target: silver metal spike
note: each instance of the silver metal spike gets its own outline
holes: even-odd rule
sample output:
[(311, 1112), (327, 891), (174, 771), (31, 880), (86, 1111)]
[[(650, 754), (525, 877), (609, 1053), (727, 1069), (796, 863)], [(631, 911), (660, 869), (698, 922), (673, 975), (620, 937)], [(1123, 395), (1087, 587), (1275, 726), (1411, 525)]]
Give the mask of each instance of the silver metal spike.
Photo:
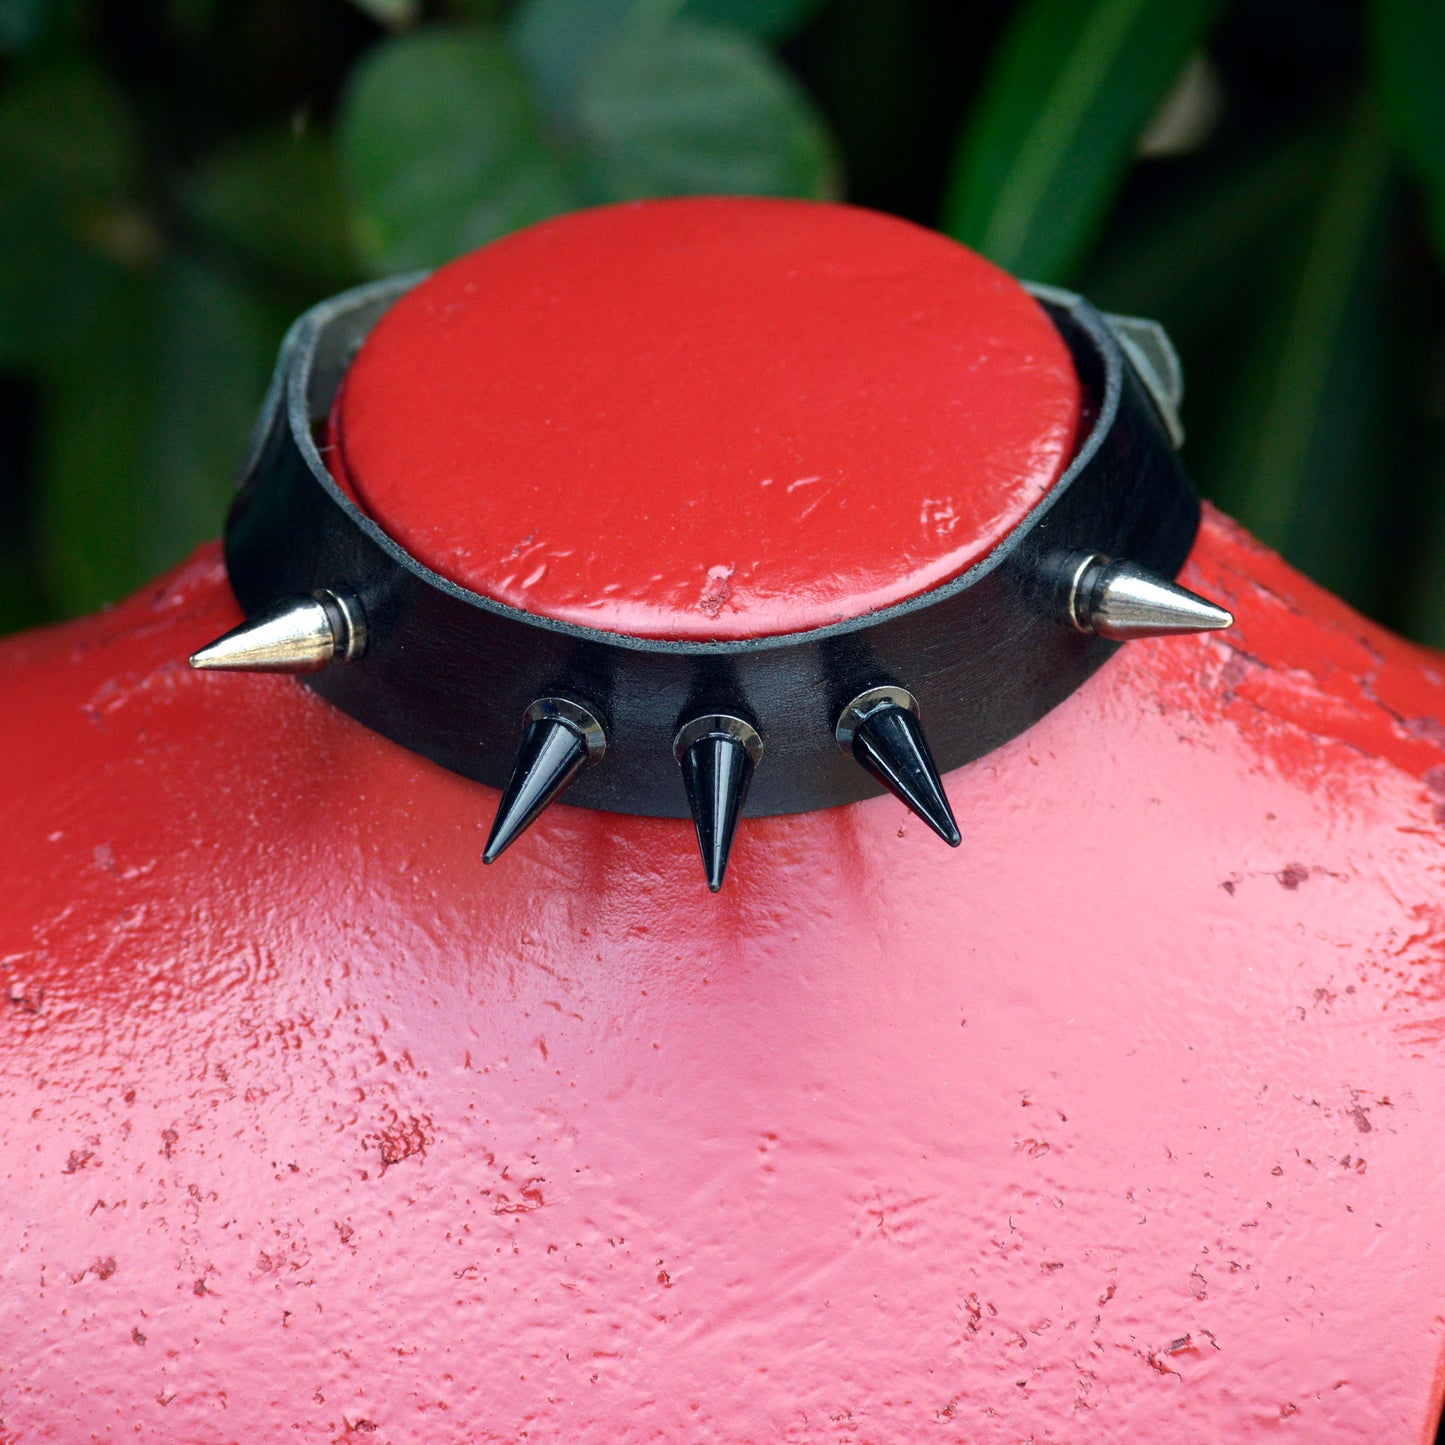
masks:
[(1126, 562), (1116, 562), (1102, 554), (1081, 554), (1069, 562), (1068, 618), (1078, 630), (1117, 640), (1199, 633), (1232, 627), (1235, 617), (1226, 609), (1145, 568)]
[(323, 588), (309, 596), (286, 599), (261, 612), (193, 654), (188, 663), (197, 669), (293, 673), (307, 673), (356, 659), (366, 647), (365, 617), (356, 599), (348, 594)]

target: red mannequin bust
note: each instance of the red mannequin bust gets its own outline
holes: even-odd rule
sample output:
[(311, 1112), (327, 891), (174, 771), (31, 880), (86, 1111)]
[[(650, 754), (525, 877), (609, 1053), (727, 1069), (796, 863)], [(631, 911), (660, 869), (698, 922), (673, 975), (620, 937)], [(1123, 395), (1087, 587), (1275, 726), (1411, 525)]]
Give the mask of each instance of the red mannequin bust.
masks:
[[(1130, 643), (1032, 728), (945, 779), (964, 843), (948, 849), (891, 797), (742, 823), (726, 890), (701, 889), (690, 822), (554, 806), (490, 869), (480, 857), (498, 794), (379, 737), (290, 678), (198, 674), (185, 656), (241, 618), (213, 547), (108, 613), (0, 643), (0, 963), (5, 968), (0, 1439), (482, 1441), (1249, 1441), (1296, 1429), (1312, 1442), (1429, 1442), (1439, 1413), (1445, 1210), (1428, 1163), (1445, 1122), (1440, 986), (1445, 661), (1374, 628), (1208, 511), (1181, 581), (1234, 610), (1232, 632)], [(764, 637), (883, 607), (947, 579), (1002, 542), (1060, 476), (1091, 406), (1046, 315), (998, 271), (941, 238), (863, 212), (782, 202), (680, 202), (616, 208), (553, 221), (449, 266), (392, 307), (349, 370), (329, 427), (331, 466), (388, 533), (444, 577), (532, 612), (653, 638)]]

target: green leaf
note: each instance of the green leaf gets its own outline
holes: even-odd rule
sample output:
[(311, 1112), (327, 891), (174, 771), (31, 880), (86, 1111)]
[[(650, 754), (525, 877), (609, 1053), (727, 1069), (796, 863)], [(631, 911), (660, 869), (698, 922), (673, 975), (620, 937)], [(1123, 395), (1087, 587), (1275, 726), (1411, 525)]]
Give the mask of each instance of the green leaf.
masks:
[(549, 114), (563, 121), (571, 119), (575, 96), (586, 70), (614, 43), (634, 11), (636, 0), (524, 0), (513, 12), (507, 28), (507, 39), (538, 91), (543, 105)]
[(956, 151), (943, 216), (943, 228), (1015, 273), (1042, 281), (1068, 280), (1097, 237), (1133, 161), (1136, 141), (1191, 52), (1206, 38), (1221, 0), (1025, 0), (1005, 37), (979, 103), (967, 122)]
[(578, 100), (579, 125), (593, 157), (592, 175), (605, 199), (625, 199), (663, 195), (732, 193), (827, 197), (837, 190), (837, 165), (826, 126), (803, 90), (759, 43), (729, 31), (683, 21), (650, 36), (616, 44), (585, 78)]
[(537, 86), (548, 113), (567, 123), (575, 119), (575, 99), (586, 75), (616, 43), (651, 41), (666, 25), (681, 16), (772, 41), (785, 39), (814, 17), (829, 0), (523, 0), (512, 13), (507, 37)]
[(178, 256), (154, 276), (137, 279), (115, 298), (94, 344), (53, 380), (44, 412), (41, 450), (39, 523), (51, 597), (63, 611), (80, 612), (123, 595), (219, 530), (286, 318), (204, 262)]
[(147, 217), (130, 198), (139, 170), (140, 147), (134, 123), (120, 94), (95, 66), (69, 62), (20, 72), (0, 97), (0, 354), (0, 363), (26, 369), (51, 365), (85, 346), (123, 271), (143, 268), (153, 261), (160, 242)]
[(775, 42), (788, 38), (817, 16), (829, 0), (689, 0), (685, 13), (694, 18), (739, 30)]
[(393, 29), (407, 28), (416, 22), (420, 15), (420, 0), (352, 0), (355, 5), (380, 25)]
[(51, 7), (50, 0), (0, 0), (0, 53), (15, 53), (23, 50), (36, 41), (44, 31)]
[(1390, 263), (1384, 223), (1389, 196), (1390, 146), (1371, 107), (1362, 107), (1341, 147), (1303, 247), (1282, 278), (1272, 303), (1256, 317), (1251, 350), (1237, 366), (1234, 396), (1216, 428), (1214, 444), (1196, 470), (1207, 490), (1262, 538), (1320, 581), (1350, 595), (1357, 605), (1371, 605), (1363, 562), (1370, 550), (1365, 532), (1381, 513), (1363, 480), (1378, 481), (1379, 429), (1375, 422), (1387, 376), (1383, 361), (1383, 285)]
[(1273, 265), (1279, 248), (1322, 193), (1340, 137), (1338, 124), (1331, 122), (1254, 146), (1242, 157), (1207, 165), (1195, 163), (1185, 183), (1166, 197), (1137, 205), (1113, 224), (1081, 281), (1081, 291), (1103, 310), (1152, 317), (1163, 321), (1182, 348), (1188, 336), (1239, 328), (1242, 305), (1255, 290), (1262, 270)]
[(173, 33), (185, 43), (192, 44), (202, 40), (215, 27), (224, 0), (170, 0), (167, 7), (170, 27)]
[(546, 144), (529, 87), (503, 44), (483, 31), (435, 29), (381, 41), (362, 60), (345, 95), (340, 126), (341, 150), (356, 219), (358, 245), (366, 263), (377, 272), (431, 266), (577, 203), (562, 160)]
[(68, 61), (20, 71), (10, 79), (0, 99), (0, 152), (7, 181), (17, 176), (46, 183), (59, 196), (113, 198), (134, 182), (139, 166), (138, 131), (119, 91), (98, 67), (86, 61)]
[(278, 347), (291, 316), (200, 258), (179, 257), (172, 260), (161, 277), (153, 326), (153, 393), (147, 435), (147, 472), (141, 491), (148, 525), (144, 567), (147, 574), (181, 559), (196, 544), (219, 533), (253, 424), (267, 388)]
[(152, 402), (147, 363), (150, 344), (146, 322), (149, 283), (141, 283), (117, 295), (98, 339), (51, 388), (43, 410), (37, 527), (47, 573), (47, 590), (58, 611), (75, 614), (124, 595), (144, 573), (145, 519), (139, 491), (145, 483), (145, 421)]
[(1403, 153), (1424, 190), (1436, 253), (1445, 261), (1445, 72), (1445, 7), (1436, 0), (1374, 0), (1369, 9), (1376, 78), (1384, 114)]
[[(1412, 457), (1412, 469), (1418, 469), (1419, 491), (1412, 500), (1410, 566), (1404, 576), (1397, 615), (1390, 620), (1410, 638), (1436, 648), (1445, 648), (1445, 448), (1438, 437), (1433, 447)], [(1390, 565), (1398, 564), (1400, 547), (1391, 548)]]
[(346, 200), (338, 161), (330, 140), (309, 131), (295, 136), (289, 130), (256, 135), (208, 158), (181, 186), (181, 203), (187, 215), (210, 239), (284, 275), (297, 276), (336, 290), (355, 278), (358, 270), (346, 224)]
[(66, 7), (58, 0), (0, 0), (0, 54), (17, 54), (35, 45), (56, 29)]

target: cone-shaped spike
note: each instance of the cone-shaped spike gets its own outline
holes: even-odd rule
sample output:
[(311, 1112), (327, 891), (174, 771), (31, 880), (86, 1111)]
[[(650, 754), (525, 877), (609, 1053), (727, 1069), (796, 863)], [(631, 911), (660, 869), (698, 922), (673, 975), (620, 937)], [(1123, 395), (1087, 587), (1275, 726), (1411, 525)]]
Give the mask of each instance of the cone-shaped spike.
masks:
[(1234, 624), (1230, 611), (1138, 565), (1097, 557), (1085, 558), (1074, 575), (1073, 618), (1080, 629), (1116, 640), (1187, 634), (1226, 629)]
[(344, 595), (323, 590), (314, 595), (286, 599), (261, 612), (190, 656), (189, 663), (195, 669), (298, 673), (317, 671), (360, 655), (366, 636), (356, 600)]
[(755, 765), (762, 756), (762, 741), (756, 730), (742, 718), (720, 714), (697, 717), (682, 727), (675, 738), (674, 747), (693, 818), (709, 888), (716, 894), (722, 887), (737, 827)]
[(526, 711), (526, 731), (503, 795), (484, 851), (483, 863), (493, 863), (568, 786), (584, 764), (598, 761), (606, 749), (605, 735), (599, 721), (587, 710), (563, 698), (544, 698), (532, 704)]
[(189, 660), (191, 667), (204, 670), (229, 670), (302, 673), (327, 668), (335, 654), (335, 640), (325, 607), (312, 597), (285, 600), (262, 612), (195, 653)]
[(839, 743), (851, 751), (856, 760), (948, 844), (957, 847), (962, 839), (921, 727), (916, 700), (905, 689), (881, 686), (865, 692), (851, 702), (840, 717), (836, 731)]

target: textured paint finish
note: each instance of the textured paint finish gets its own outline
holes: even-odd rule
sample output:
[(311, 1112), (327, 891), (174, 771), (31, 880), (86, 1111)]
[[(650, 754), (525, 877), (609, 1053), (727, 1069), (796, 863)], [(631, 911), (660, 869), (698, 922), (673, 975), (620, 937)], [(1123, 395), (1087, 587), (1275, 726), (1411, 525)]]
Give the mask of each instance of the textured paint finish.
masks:
[(439, 573), (503, 602), (556, 618), (654, 637), (736, 638), (819, 626), (903, 600), (965, 570), (1019, 523), (1068, 463), (1079, 419), (1078, 387), (1066, 348), (1040, 309), (1005, 273), (948, 239), (874, 212), (797, 202), (692, 200), (606, 208), (539, 225), (453, 263), (392, 308), (357, 357), (332, 417), (333, 467), (384, 528)]
[(109, 614), (0, 645), (0, 1100), (0, 1438), (16, 1442), (632, 1442), (1246, 1442), (1420, 1444), (1433, 1432), (1445, 1297), (1438, 1148), (1445, 1131), (1445, 663), (1367, 624), (1213, 517), (1182, 580), (1237, 611), (1233, 635), (1131, 645), (1041, 725), (948, 781), (966, 843), (950, 851), (891, 800), (743, 825), (726, 891), (703, 889), (690, 824), (553, 809), (492, 869), (478, 856), (496, 798), (361, 730), (288, 678), (191, 675), (180, 659), (237, 619), (214, 549)]
[[(382, 1441), (397, 1445), (845, 1442), (1234, 1444), (1292, 1434), (1315, 1445), (1422, 1445), (1432, 1437), (1445, 1339), (1445, 1207), (1434, 1162), (1445, 1121), (1445, 662), (1372, 628), (1211, 515), (1183, 581), (1237, 612), (1234, 634), (1132, 644), (1039, 726), (947, 780), (965, 844), (950, 851), (892, 800), (741, 825), (726, 891), (704, 890), (691, 824), (552, 808), (490, 869), (480, 859), (497, 798), (369, 734), (290, 678), (192, 674), (182, 659), (238, 619), (214, 548), (109, 614), (0, 644), (0, 1443)], [(997, 273), (898, 223), (818, 207), (694, 204), (598, 213), (535, 231), (452, 268), (389, 318), (349, 383), (339, 430), (361, 418), (364, 500), (434, 566), (556, 612), (602, 598), (581, 620), (648, 631), (769, 631), (868, 605), (877, 586), (915, 588), (1005, 532), (1058, 469), (1076, 418), (1071, 378), (1033, 339), (1039, 316)], [(847, 255), (769, 290), (747, 266), (727, 273), (748, 306), (730, 311), (713, 278), (764, 218), (785, 218), (759, 268), (823, 227)], [(877, 474), (816, 508), (793, 477), (742, 422), (775, 433), (794, 417), (802, 456), (865, 456)], [(520, 516), (559, 466), (575, 485), (501, 555), (477, 478), (497, 475)], [(495, 395), (436, 349), (389, 345), (448, 325), (497, 349)], [(977, 466), (946, 499), (958, 523), (919, 508), (968, 436)], [(741, 475), (758, 482), (739, 533), (702, 504)], [(994, 329), (999, 344), (980, 405), (949, 411)], [(698, 612), (714, 548), (740, 542), (742, 565)], [(417, 466), (376, 487), (370, 461), (422, 438)], [(891, 405), (874, 413), (849, 402), (860, 353)], [(744, 380), (724, 363), (755, 351), (764, 324), (777, 372)], [(642, 314), (650, 340), (624, 365), (614, 328)], [(798, 327), (843, 305), (798, 366)], [(576, 364), (566, 388), (543, 364), (560, 351)], [(586, 429), (544, 446), (563, 415)], [(852, 504), (877, 494), (891, 520)]]

